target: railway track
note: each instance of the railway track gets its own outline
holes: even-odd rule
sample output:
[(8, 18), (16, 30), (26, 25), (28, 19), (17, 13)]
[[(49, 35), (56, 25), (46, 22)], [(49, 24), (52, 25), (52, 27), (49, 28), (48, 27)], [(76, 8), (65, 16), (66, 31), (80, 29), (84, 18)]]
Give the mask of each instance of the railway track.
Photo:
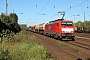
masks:
[(90, 42), (90, 38), (82, 37), (76, 37), (78, 36), (75, 37), (78, 41), (79, 39), (86, 42)]
[[(46, 39), (53, 40), (51, 38), (48, 37), (46, 37), (46, 39), (45, 40), (43, 38), (40, 38), (40, 40), (48, 43), (44, 43), (44, 44), (49, 44), (49, 46), (47, 48), (49, 47), (49, 48), (52, 48), (53, 45), (53, 48), (55, 48), (56, 51), (58, 49), (59, 52), (61, 56), (61, 54), (67, 57), (67, 56), (71, 56), (71, 58), (75, 59), (75, 60), (82, 60), (83, 59), (62, 48), (58, 48), (57, 45), (55, 45), (55, 42), (54, 43), (51, 43), (50, 41), (47, 42), (47, 40)], [(34, 33), (38, 37), (43, 35), (40, 35), (38, 36), (38, 34)], [(51, 56), (53, 55), (50, 52)], [(60, 51), (62, 51), (61, 53)], [(59, 60), (58, 58), (56, 57)], [(65, 54), (67, 54), (65, 55)], [(56, 44), (57, 44), (57, 43)], [(51, 46), (51, 47), (50, 46)], [(59, 55), (59, 54), (58, 54)], [(63, 58), (63, 57), (62, 58)]]
[(66, 41), (66, 43), (77, 46), (81, 48), (83, 48), (89, 50), (90, 50), (90, 45), (79, 42), (74, 42), (76, 41), (70, 42), (72, 41)]
[[(90, 38), (77, 37), (75, 38), (76, 39), (76, 41), (70, 41), (69, 39), (67, 42), (65, 39), (64, 41), (59, 41), (60, 40), (54, 39), (54, 38), (47, 37), (39, 34), (41, 34), (33, 33), (31, 32), (31, 34), (34, 34), (35, 36), (39, 37), (39, 42), (42, 42), (40, 44), (44, 44), (44, 45), (47, 45), (45, 46), (46, 48), (49, 49), (49, 48), (51, 49), (50, 52), (48, 52), (53, 57), (57, 58), (59, 60), (60, 59), (66, 58), (67, 59), (67, 58), (69, 59), (71, 58), (75, 60), (83, 60), (83, 59), (87, 59), (85, 57), (87, 57), (86, 55), (84, 57), (80, 56), (86, 54), (87, 52), (86, 53), (80, 53), (80, 54), (79, 53), (74, 53), (75, 50), (65, 49), (64, 48), (59, 48), (59, 47), (57, 47), (57, 44), (61, 43), (61, 42), (68, 43), (69, 45), (72, 45), (75, 46), (81, 49), (81, 52), (84, 52), (82, 51), (83, 49), (87, 51), (90, 51), (90, 45), (89, 45), (90, 40), (89, 40)], [(64, 56), (66, 56), (66, 57), (60, 57), (60, 54), (63, 55), (64, 52)], [(72, 53), (71, 51), (73, 51)], [(59, 55), (58, 53), (60, 53)], [(52, 47), (52, 46), (54, 46)], [(54, 48), (54, 50), (53, 49)], [(56, 52), (56, 51), (58, 51)], [(56, 40), (56, 41), (55, 40)], [(45, 43), (46, 42), (46, 43)], [(88, 44), (87, 43), (88, 43)], [(77, 49), (76, 50), (77, 50)], [(52, 51), (51, 50), (52, 50)], [(80, 51), (80, 50), (79, 50)], [(61, 52), (60, 52), (61, 51)], [(57, 53), (57, 54), (56, 54)], [(78, 54), (79, 54), (79, 55)], [(69, 57), (68, 56), (69, 56)]]

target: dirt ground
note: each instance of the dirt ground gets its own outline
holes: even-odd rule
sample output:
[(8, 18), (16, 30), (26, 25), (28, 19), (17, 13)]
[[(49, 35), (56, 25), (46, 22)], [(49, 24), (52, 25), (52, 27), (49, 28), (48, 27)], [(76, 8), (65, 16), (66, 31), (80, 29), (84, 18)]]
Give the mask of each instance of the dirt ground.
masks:
[[(47, 52), (53, 57), (57, 59), (55, 60), (76, 60), (80, 58), (83, 60), (90, 60), (90, 50), (89, 50), (82, 48), (79, 47), (74, 45), (69, 44), (64, 41), (57, 40), (53, 38), (52, 38), (42, 35), (36, 33), (28, 32), (31, 34), (36, 36), (36, 38), (37, 42), (44, 46), (47, 50)], [(82, 42), (82, 40), (79, 39), (75, 39), (76, 42)], [(83, 34), (79, 35), (78, 33), (74, 35), (78, 36), (81, 36)], [(90, 48), (90, 46), (89, 42), (90, 44), (90, 40), (88, 43), (86, 41), (86, 45), (87, 43), (89, 46)], [(86, 35), (85, 34), (85, 36), (86, 36)], [(88, 36), (88, 35), (87, 34), (87, 36)], [(84, 39), (84, 41), (85, 41), (85, 40)], [(84, 43), (85, 42), (83, 42), (83, 43)]]

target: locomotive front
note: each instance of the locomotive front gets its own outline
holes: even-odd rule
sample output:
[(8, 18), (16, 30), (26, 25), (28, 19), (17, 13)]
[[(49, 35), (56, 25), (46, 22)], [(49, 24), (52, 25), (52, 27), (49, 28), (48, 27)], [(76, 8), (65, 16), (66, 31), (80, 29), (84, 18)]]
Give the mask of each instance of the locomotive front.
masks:
[(70, 39), (74, 40), (74, 36), (75, 38), (74, 33), (74, 25), (72, 21), (70, 20), (64, 20), (60, 22), (61, 29), (60, 36), (61, 34), (61, 38), (72, 38)]

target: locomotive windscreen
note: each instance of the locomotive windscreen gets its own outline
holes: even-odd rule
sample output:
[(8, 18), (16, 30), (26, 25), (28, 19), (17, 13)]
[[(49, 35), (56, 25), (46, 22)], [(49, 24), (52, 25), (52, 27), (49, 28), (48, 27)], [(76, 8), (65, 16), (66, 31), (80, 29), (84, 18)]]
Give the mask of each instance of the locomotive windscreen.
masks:
[(64, 26), (72, 26), (74, 24), (71, 22), (61, 22), (61, 25)]

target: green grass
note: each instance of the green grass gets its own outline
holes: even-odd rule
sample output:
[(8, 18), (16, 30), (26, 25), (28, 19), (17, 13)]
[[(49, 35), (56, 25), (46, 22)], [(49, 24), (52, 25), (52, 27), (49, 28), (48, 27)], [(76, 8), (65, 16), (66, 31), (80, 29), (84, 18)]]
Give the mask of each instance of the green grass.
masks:
[(52, 58), (47, 56), (48, 55), (46, 50), (45, 47), (44, 47), (37, 43), (35, 36), (33, 35), (28, 34), (24, 31), (22, 32), (21, 33), (16, 35), (13, 37), (13, 41), (10, 42), (4, 41), (1, 43), (0, 44), (0, 60), (56, 60)]
[(58, 44), (57, 46), (60, 48), (69, 48), (69, 46), (65, 44)]
[[(10, 55), (12, 55), (12, 58), (15, 58), (15, 60), (28, 60), (28, 59), (31, 60), (34, 59), (37, 60), (38, 59), (38, 60), (41, 60), (46, 58), (46, 55), (45, 55), (46, 54), (46, 51), (45, 48), (39, 45), (30, 45), (30, 44), (26, 44), (26, 43), (18, 44), (17, 46), (12, 47), (12, 49), (10, 49), (10, 52), (11, 54)], [(13, 49), (13, 50), (12, 50)]]

